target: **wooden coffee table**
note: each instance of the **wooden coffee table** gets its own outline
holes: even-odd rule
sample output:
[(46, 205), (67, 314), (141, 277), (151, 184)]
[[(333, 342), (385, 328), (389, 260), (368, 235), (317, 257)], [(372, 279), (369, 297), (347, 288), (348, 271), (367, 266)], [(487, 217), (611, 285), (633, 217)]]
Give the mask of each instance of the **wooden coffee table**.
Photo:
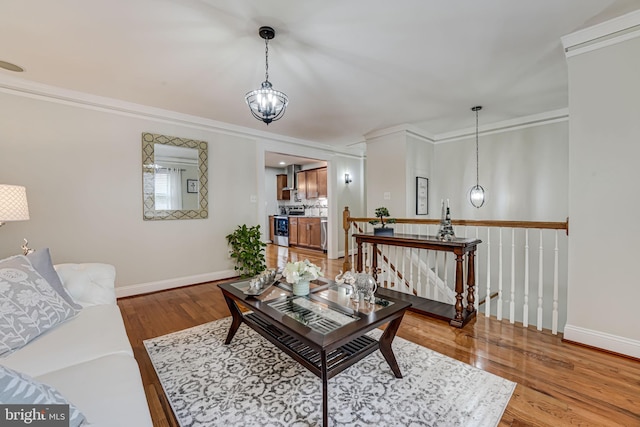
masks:
[[(312, 282), (309, 296), (292, 296), (290, 285), (281, 282), (273, 285), (258, 296), (247, 295), (249, 281), (219, 284), (233, 319), (225, 344), (229, 344), (241, 324), (245, 323), (322, 380), (322, 399), (323, 425), (327, 426), (328, 418), (327, 387), (328, 380), (371, 353), (379, 349), (397, 378), (402, 376), (391, 346), (393, 340), (410, 303), (387, 297), (377, 298), (375, 303), (352, 301), (344, 288), (330, 281), (323, 280)], [(368, 337), (366, 333), (386, 323), (388, 324), (379, 340)], [(243, 313), (241, 306), (252, 311)]]

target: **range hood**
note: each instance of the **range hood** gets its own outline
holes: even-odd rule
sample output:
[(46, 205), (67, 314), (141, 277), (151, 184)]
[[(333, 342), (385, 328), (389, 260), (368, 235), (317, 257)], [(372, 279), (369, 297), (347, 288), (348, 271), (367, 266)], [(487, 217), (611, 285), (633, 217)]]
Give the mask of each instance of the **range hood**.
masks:
[(297, 188), (297, 177), (296, 173), (300, 171), (302, 166), (298, 165), (290, 165), (286, 167), (287, 181), (287, 187), (283, 188), (285, 190), (296, 190)]

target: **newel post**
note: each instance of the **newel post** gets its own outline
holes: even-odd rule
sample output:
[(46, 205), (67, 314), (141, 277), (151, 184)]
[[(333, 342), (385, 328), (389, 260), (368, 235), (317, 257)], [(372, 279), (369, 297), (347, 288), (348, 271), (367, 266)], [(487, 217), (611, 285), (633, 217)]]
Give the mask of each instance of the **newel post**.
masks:
[(343, 228), (345, 233), (344, 256), (343, 268), (342, 272), (350, 271), (351, 269), (349, 253), (349, 239), (350, 219), (350, 215), (349, 208), (345, 207), (343, 214)]

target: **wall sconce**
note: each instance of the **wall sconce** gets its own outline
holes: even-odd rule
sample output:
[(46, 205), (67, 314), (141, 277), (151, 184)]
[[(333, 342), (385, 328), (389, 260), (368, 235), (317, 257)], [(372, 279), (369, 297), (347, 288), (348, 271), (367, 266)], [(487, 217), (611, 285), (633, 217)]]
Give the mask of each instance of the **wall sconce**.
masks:
[(21, 186), (9, 185), (0, 184), (0, 226), (9, 221), (20, 221), (29, 219), (29, 214), (25, 187)]
[(345, 173), (345, 184), (348, 184), (352, 182), (352, 181), (351, 177), (349, 173)]

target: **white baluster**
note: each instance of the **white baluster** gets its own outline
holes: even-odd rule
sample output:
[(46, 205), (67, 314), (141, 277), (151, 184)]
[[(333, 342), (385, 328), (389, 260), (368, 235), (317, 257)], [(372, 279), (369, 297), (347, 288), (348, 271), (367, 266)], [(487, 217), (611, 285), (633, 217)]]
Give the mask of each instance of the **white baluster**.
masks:
[(555, 336), (558, 332), (558, 285), (559, 287), (558, 278), (558, 260), (559, 256), (558, 243), (558, 230), (556, 230), (555, 233), (554, 264), (554, 281), (553, 298), (552, 321), (552, 332)]
[[(432, 299), (431, 293), (430, 274), (430, 263), (429, 261), (430, 251), (428, 250), (425, 251), (426, 255), (425, 260), (426, 270), (425, 285), (424, 283), (425, 293), (425, 297), (429, 299)], [(419, 275), (419, 279), (421, 277), (420, 270), (418, 270)]]
[(409, 248), (409, 283), (418, 290), (418, 296), (423, 296), (420, 291), (419, 287), (418, 287), (414, 284), (413, 277), (414, 266), (413, 255), (414, 248)]
[[(478, 312), (479, 304), (479, 254), (476, 249), (476, 255), (474, 259), (475, 280), (474, 284), (475, 296), (475, 305), (476, 313)], [(479, 227), (476, 226), (475, 231), (475, 238), (478, 239), (479, 237)]]
[(538, 296), (537, 319), (537, 329), (542, 331), (543, 321), (543, 257), (544, 253), (543, 244), (543, 230), (540, 228), (539, 260), (538, 273)]
[(491, 241), (490, 237), (491, 233), (490, 232), (491, 230), (488, 226), (487, 231), (488, 231), (487, 236), (487, 262), (486, 285), (485, 313), (487, 317), (491, 317), (491, 312), (490, 308), (491, 304)]
[(395, 284), (397, 289), (403, 292), (406, 292), (406, 288), (402, 282), (400, 281), (399, 274), (399, 264), (398, 251), (399, 247), (398, 246), (394, 246), (394, 251), (395, 261), (393, 262), (394, 268), (394, 278)]
[[(421, 249), (417, 249), (417, 268), (416, 272), (417, 276), (417, 282), (416, 286), (420, 289), (423, 288), (421, 277), (422, 279), (422, 277), (420, 265), (420, 261), (422, 257), (422, 251)], [(426, 298), (429, 298), (428, 291), (428, 286), (425, 293), (424, 291), (421, 295)]]
[(515, 323), (515, 230), (516, 229), (512, 228), (511, 239), (512, 243), (511, 250), (511, 273), (510, 306), (510, 323), (513, 324)]
[(523, 327), (527, 328), (529, 324), (528, 320), (529, 308), (529, 229), (525, 229), (525, 249), (524, 272), (524, 295), (523, 318)]
[(502, 320), (503, 299), (502, 300), (503, 290), (503, 250), (502, 233), (502, 229), (500, 226), (499, 231), (499, 263), (498, 270), (499, 268), (498, 275), (498, 295), (497, 318), (498, 320)]
[[(448, 279), (448, 252), (444, 252), (444, 261), (443, 265), (444, 271), (444, 286), (445, 288), (449, 288)], [(440, 296), (444, 298), (444, 295), (442, 295), (442, 291), (440, 289)]]
[[(434, 267), (435, 271), (434, 272), (435, 274), (434, 278), (436, 281), (440, 278), (439, 269), (439, 261), (440, 253), (442, 253), (438, 251), (434, 251)], [(436, 299), (437, 289), (437, 285), (436, 287), (434, 283), (433, 289), (433, 293), (434, 299)]]

